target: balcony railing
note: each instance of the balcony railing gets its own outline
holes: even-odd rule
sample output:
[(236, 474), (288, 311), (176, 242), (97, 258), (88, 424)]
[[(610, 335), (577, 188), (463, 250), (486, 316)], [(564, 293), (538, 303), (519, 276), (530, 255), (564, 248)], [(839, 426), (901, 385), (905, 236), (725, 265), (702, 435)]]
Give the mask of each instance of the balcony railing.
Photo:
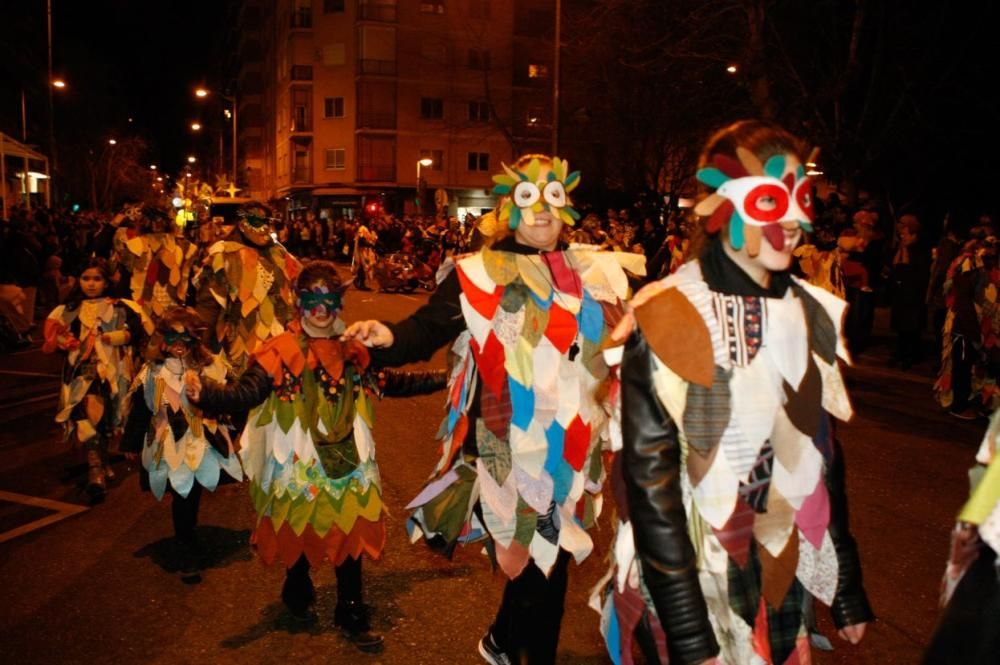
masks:
[(293, 169), (291, 175), (293, 185), (294, 184), (302, 184), (311, 183), (312, 181), (311, 169), (308, 167), (299, 167)]
[(370, 0), (359, 0), (358, 5), (358, 14), (362, 20), (393, 22), (397, 21), (397, 7), (395, 2), (382, 2)]
[(395, 166), (391, 164), (370, 164), (360, 163), (358, 166), (358, 181), (369, 181), (390, 182), (395, 180)]
[(396, 129), (396, 117), (395, 113), (360, 112), (357, 116), (357, 129)]
[(312, 11), (311, 7), (300, 7), (293, 11), (290, 16), (290, 25), (292, 29), (312, 29)]
[(360, 59), (360, 69), (362, 74), (367, 74), (391, 76), (395, 76), (397, 72), (397, 65), (396, 61), (365, 59)]

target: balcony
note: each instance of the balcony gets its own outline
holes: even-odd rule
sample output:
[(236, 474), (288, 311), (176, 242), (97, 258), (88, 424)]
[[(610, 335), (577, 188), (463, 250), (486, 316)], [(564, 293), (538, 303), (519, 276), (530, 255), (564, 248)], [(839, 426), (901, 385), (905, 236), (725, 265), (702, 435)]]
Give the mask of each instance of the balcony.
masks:
[(358, 180), (369, 182), (390, 182), (395, 181), (395, 166), (391, 164), (372, 164), (360, 163), (358, 166)]
[(391, 76), (395, 76), (397, 72), (397, 64), (395, 60), (390, 61), (386, 60), (360, 59), (359, 62), (361, 74), (365, 74)]
[(358, 5), (358, 16), (363, 20), (389, 22), (395, 22), (397, 19), (397, 7), (395, 2), (388, 2), (373, 0), (359, 0)]
[(311, 7), (299, 7), (290, 14), (290, 25), (291, 29), (312, 29), (312, 11)]
[(357, 113), (357, 129), (396, 129), (396, 113), (363, 112)]
[(304, 166), (298, 166), (300, 167), (293, 168), (291, 174), (291, 180), (292, 184), (310, 184), (312, 180), (311, 168)]

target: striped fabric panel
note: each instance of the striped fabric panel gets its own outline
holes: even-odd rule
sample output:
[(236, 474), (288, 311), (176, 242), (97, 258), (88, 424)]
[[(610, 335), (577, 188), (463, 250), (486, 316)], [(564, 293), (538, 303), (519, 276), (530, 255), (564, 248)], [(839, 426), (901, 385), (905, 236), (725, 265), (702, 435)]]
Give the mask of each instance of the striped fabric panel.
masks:
[(716, 315), (713, 302), (713, 294), (704, 282), (678, 284), (677, 288), (684, 294), (699, 313), (708, 328), (713, 350), (716, 365), (727, 368), (731, 366), (731, 362), (725, 345), (724, 347), (722, 330), (719, 322), (720, 320)]

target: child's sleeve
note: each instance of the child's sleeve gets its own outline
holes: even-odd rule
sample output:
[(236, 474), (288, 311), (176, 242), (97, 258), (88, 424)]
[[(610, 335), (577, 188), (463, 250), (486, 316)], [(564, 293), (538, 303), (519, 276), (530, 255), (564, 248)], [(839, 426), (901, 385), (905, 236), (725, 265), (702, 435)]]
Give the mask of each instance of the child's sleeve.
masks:
[(235, 414), (244, 412), (262, 403), (272, 391), (272, 383), (270, 375), (258, 364), (254, 363), (247, 368), (236, 382), (225, 385), (213, 382), (204, 381), (197, 406), (205, 411), (218, 414)]

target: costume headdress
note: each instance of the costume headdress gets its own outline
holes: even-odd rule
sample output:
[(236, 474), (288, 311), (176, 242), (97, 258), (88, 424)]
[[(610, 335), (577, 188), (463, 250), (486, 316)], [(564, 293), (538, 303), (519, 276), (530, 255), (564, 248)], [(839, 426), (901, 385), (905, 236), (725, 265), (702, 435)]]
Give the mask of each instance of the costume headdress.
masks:
[[(534, 224), (535, 213), (547, 211), (570, 226), (581, 216), (571, 207), (572, 203), (569, 194), (579, 185), (580, 177), (579, 171), (569, 172), (568, 162), (555, 157), (540, 156), (531, 159), (523, 171), (501, 164), (505, 173), (493, 175), (494, 186), (493, 193), (505, 197), (499, 210), (499, 221), (508, 223), (510, 229), (516, 229), (523, 218), (529, 226)], [(551, 162), (551, 167), (545, 175), (541, 176), (543, 159)]]
[(258, 203), (249, 203), (240, 207), (237, 213), (238, 222), (241, 232), (253, 231), (254, 232), (269, 235), (274, 222), (277, 221), (271, 214), (270, 210), (262, 204)]
[(697, 180), (716, 190), (695, 207), (696, 214), (707, 217), (706, 229), (711, 233), (719, 231), (728, 219), (730, 242), (734, 249), (740, 250), (745, 243), (751, 256), (758, 254), (762, 234), (776, 250), (782, 249), (785, 243), (783, 229), (799, 227), (808, 232), (812, 232), (813, 206), (812, 184), (801, 164), (791, 170), (784, 155), (773, 155), (764, 164), (751, 152), (741, 147), (736, 150), (738, 159), (722, 154), (714, 155), (710, 165), (697, 171)]

